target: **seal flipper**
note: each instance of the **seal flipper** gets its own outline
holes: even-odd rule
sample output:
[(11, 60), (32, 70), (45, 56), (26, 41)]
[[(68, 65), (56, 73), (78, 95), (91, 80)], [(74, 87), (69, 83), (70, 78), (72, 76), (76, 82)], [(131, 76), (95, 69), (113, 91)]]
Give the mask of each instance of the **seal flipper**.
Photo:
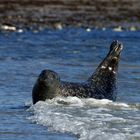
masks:
[(117, 92), (116, 90), (117, 86), (116, 81), (117, 83), (118, 62), (119, 64), (120, 53), (123, 47), (122, 43), (121, 43), (117, 41), (113, 41), (110, 47), (110, 51), (109, 52), (105, 58), (100, 64), (97, 68), (95, 72), (93, 74), (88, 80), (88, 83), (92, 85), (90, 86), (93, 87), (95, 92), (92, 95), (92, 97), (100, 95), (103, 99), (104, 98), (112, 100), (116, 100)]

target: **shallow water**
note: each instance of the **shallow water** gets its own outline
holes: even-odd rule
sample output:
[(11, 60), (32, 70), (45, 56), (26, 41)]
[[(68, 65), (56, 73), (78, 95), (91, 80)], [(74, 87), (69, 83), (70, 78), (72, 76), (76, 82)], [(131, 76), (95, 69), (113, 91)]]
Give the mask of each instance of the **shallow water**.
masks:
[[(136, 140), (140, 139), (140, 132), (139, 134), (140, 126), (140, 85), (139, 87), (140, 79), (140, 31), (132, 32), (125, 31), (121, 32), (116, 32), (109, 30), (104, 31), (98, 30), (92, 30), (88, 33), (85, 29), (69, 28), (61, 30), (46, 30), (38, 32), (25, 31), (21, 33), (16, 32), (12, 33), (0, 33), (0, 103), (0, 117), (1, 121), (0, 130), (0, 139), (31, 139), (49, 139), (54, 140), (58, 139), (71, 140), (79, 139), (82, 140), (93, 139), (98, 140), (102, 139), (117, 140)], [(119, 70), (118, 85), (118, 95), (117, 102), (113, 103), (107, 100), (82, 99), (74, 98), (58, 98), (44, 102), (40, 102), (33, 106), (29, 107), (31, 104), (31, 93), (32, 87), (40, 71), (46, 68), (57, 71), (63, 80), (77, 82), (86, 80), (92, 73), (106, 54), (108, 52), (110, 43), (116, 39), (122, 41), (124, 45), (124, 47), (121, 58)]]

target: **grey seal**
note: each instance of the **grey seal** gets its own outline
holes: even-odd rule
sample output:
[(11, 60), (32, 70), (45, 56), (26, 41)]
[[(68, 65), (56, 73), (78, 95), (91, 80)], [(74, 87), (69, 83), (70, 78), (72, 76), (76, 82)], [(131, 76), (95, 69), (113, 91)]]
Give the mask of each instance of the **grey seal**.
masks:
[(44, 101), (47, 99), (51, 99), (57, 96), (65, 96), (63, 97), (71, 96), (75, 96), (81, 98), (88, 98), (103, 99), (107, 99), (115, 101), (117, 96), (117, 79), (118, 67), (120, 58), (120, 54), (123, 48), (123, 46), (121, 42), (117, 41), (113, 41), (110, 46), (110, 49), (107, 55), (104, 59), (99, 65), (93, 74), (85, 82), (77, 83), (76, 83), (61, 81), (59, 75), (55, 72), (51, 70), (43, 70), (39, 76), (36, 83), (33, 88), (32, 94), (33, 104), (37, 103), (36, 102), (41, 100)]

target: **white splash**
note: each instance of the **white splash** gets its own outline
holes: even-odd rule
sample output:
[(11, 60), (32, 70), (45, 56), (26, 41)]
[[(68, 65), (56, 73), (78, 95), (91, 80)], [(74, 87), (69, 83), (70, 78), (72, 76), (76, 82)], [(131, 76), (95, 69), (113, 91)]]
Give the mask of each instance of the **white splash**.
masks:
[(28, 119), (32, 120), (32, 121), (47, 127), (52, 131), (56, 131), (61, 132), (63, 133), (68, 132), (72, 133), (79, 137), (79, 140), (100, 140), (104, 139), (113, 140), (123, 140), (134, 139), (139, 137), (140, 139), (140, 134), (138, 133), (140, 125), (140, 120), (139, 115), (135, 112), (140, 110), (136, 108), (124, 103), (113, 102), (109, 100), (104, 99), (102, 100), (97, 100), (92, 98), (86, 99), (80, 99), (76, 97), (68, 97), (66, 98), (62, 97), (58, 97), (51, 100), (47, 100), (44, 102), (41, 101), (30, 107), (29, 111), (33, 112), (33, 116), (29, 117)]

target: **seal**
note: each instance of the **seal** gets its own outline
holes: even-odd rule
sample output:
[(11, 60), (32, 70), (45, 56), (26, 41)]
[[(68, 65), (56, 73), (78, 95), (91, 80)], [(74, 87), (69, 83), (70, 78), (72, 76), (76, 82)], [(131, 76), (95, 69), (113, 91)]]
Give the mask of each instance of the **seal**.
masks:
[(51, 99), (57, 96), (66, 96), (64, 97), (71, 96), (76, 96), (80, 98), (88, 98), (103, 99), (107, 99), (115, 101), (117, 96), (117, 79), (118, 67), (120, 58), (120, 54), (123, 48), (123, 46), (121, 42), (117, 41), (113, 41), (110, 46), (110, 49), (107, 55), (104, 59), (99, 65), (93, 74), (89, 77), (87, 81), (80, 83), (76, 83), (61, 81), (59, 76), (56, 72), (49, 70), (43, 70), (39, 76), (39, 77), (33, 89), (32, 94), (33, 100), (33, 104), (40, 100), (45, 101), (43, 100), (50, 99)]

